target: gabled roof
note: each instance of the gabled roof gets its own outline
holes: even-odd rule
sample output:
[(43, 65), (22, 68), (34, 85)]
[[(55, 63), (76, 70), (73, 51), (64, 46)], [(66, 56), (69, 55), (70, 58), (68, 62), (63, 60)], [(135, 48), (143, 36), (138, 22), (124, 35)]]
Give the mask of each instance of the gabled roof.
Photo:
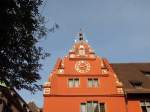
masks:
[[(150, 73), (150, 63), (113, 63), (111, 64), (114, 71), (118, 77), (119, 79), (123, 84), (124, 90), (128, 93), (150, 93), (150, 76), (145, 76), (144, 73)], [(131, 82), (135, 82), (139, 83), (138, 82), (142, 83), (142, 87), (141, 88), (137, 88), (132, 85)]]

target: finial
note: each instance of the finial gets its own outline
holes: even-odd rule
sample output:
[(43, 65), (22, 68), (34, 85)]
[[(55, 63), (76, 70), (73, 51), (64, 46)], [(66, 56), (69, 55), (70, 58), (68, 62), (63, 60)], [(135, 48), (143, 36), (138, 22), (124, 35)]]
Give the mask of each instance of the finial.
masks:
[(82, 41), (83, 39), (82, 29), (80, 29), (79, 36), (79, 40)]
[(80, 31), (79, 35), (79, 39), (80, 41), (83, 40), (83, 35)]

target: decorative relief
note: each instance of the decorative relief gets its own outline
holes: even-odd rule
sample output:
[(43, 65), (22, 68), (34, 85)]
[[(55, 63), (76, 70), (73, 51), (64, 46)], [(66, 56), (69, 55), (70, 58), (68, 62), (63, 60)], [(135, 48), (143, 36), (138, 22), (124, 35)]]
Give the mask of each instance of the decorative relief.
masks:
[(116, 81), (117, 87), (123, 87), (123, 86), (122, 82)]
[(75, 54), (70, 54), (70, 58), (75, 58)]
[(102, 70), (102, 74), (105, 74), (103, 75), (108, 74), (108, 70), (106, 69), (100, 69)]
[(44, 87), (50, 87), (51, 86), (51, 82), (46, 82), (44, 85)]
[(50, 94), (51, 82), (46, 82), (44, 85), (44, 94), (47, 95), (45, 94)]
[(123, 94), (124, 92), (123, 93), (123, 88), (117, 88), (117, 93), (119, 94)]
[(63, 74), (64, 73), (64, 69), (58, 69), (58, 74)]
[(46, 94), (50, 94), (50, 88), (44, 88), (44, 92), (45, 96)]

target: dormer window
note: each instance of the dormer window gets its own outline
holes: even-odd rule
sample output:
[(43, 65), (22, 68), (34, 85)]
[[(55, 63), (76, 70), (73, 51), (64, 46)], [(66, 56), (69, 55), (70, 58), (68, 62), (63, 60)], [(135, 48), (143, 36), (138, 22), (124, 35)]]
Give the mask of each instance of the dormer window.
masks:
[(129, 81), (132, 86), (138, 89), (142, 88), (143, 83), (141, 82), (143, 81), (135, 80), (131, 80), (133, 81)]
[(147, 101), (148, 100), (144, 101), (146, 100), (140, 102), (140, 103), (142, 111), (143, 112), (149, 112), (150, 108), (150, 101), (149, 100)]
[(150, 77), (150, 72), (146, 71), (142, 71), (142, 73), (145, 75), (143, 76)]

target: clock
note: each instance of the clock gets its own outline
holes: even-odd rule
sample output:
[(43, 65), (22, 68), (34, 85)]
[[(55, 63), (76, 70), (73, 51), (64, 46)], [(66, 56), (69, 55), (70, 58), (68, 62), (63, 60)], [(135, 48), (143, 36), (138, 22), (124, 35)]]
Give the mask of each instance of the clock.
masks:
[(75, 70), (80, 73), (88, 73), (86, 72), (90, 71), (90, 65), (87, 61), (81, 60), (82, 61), (77, 61), (75, 65)]

